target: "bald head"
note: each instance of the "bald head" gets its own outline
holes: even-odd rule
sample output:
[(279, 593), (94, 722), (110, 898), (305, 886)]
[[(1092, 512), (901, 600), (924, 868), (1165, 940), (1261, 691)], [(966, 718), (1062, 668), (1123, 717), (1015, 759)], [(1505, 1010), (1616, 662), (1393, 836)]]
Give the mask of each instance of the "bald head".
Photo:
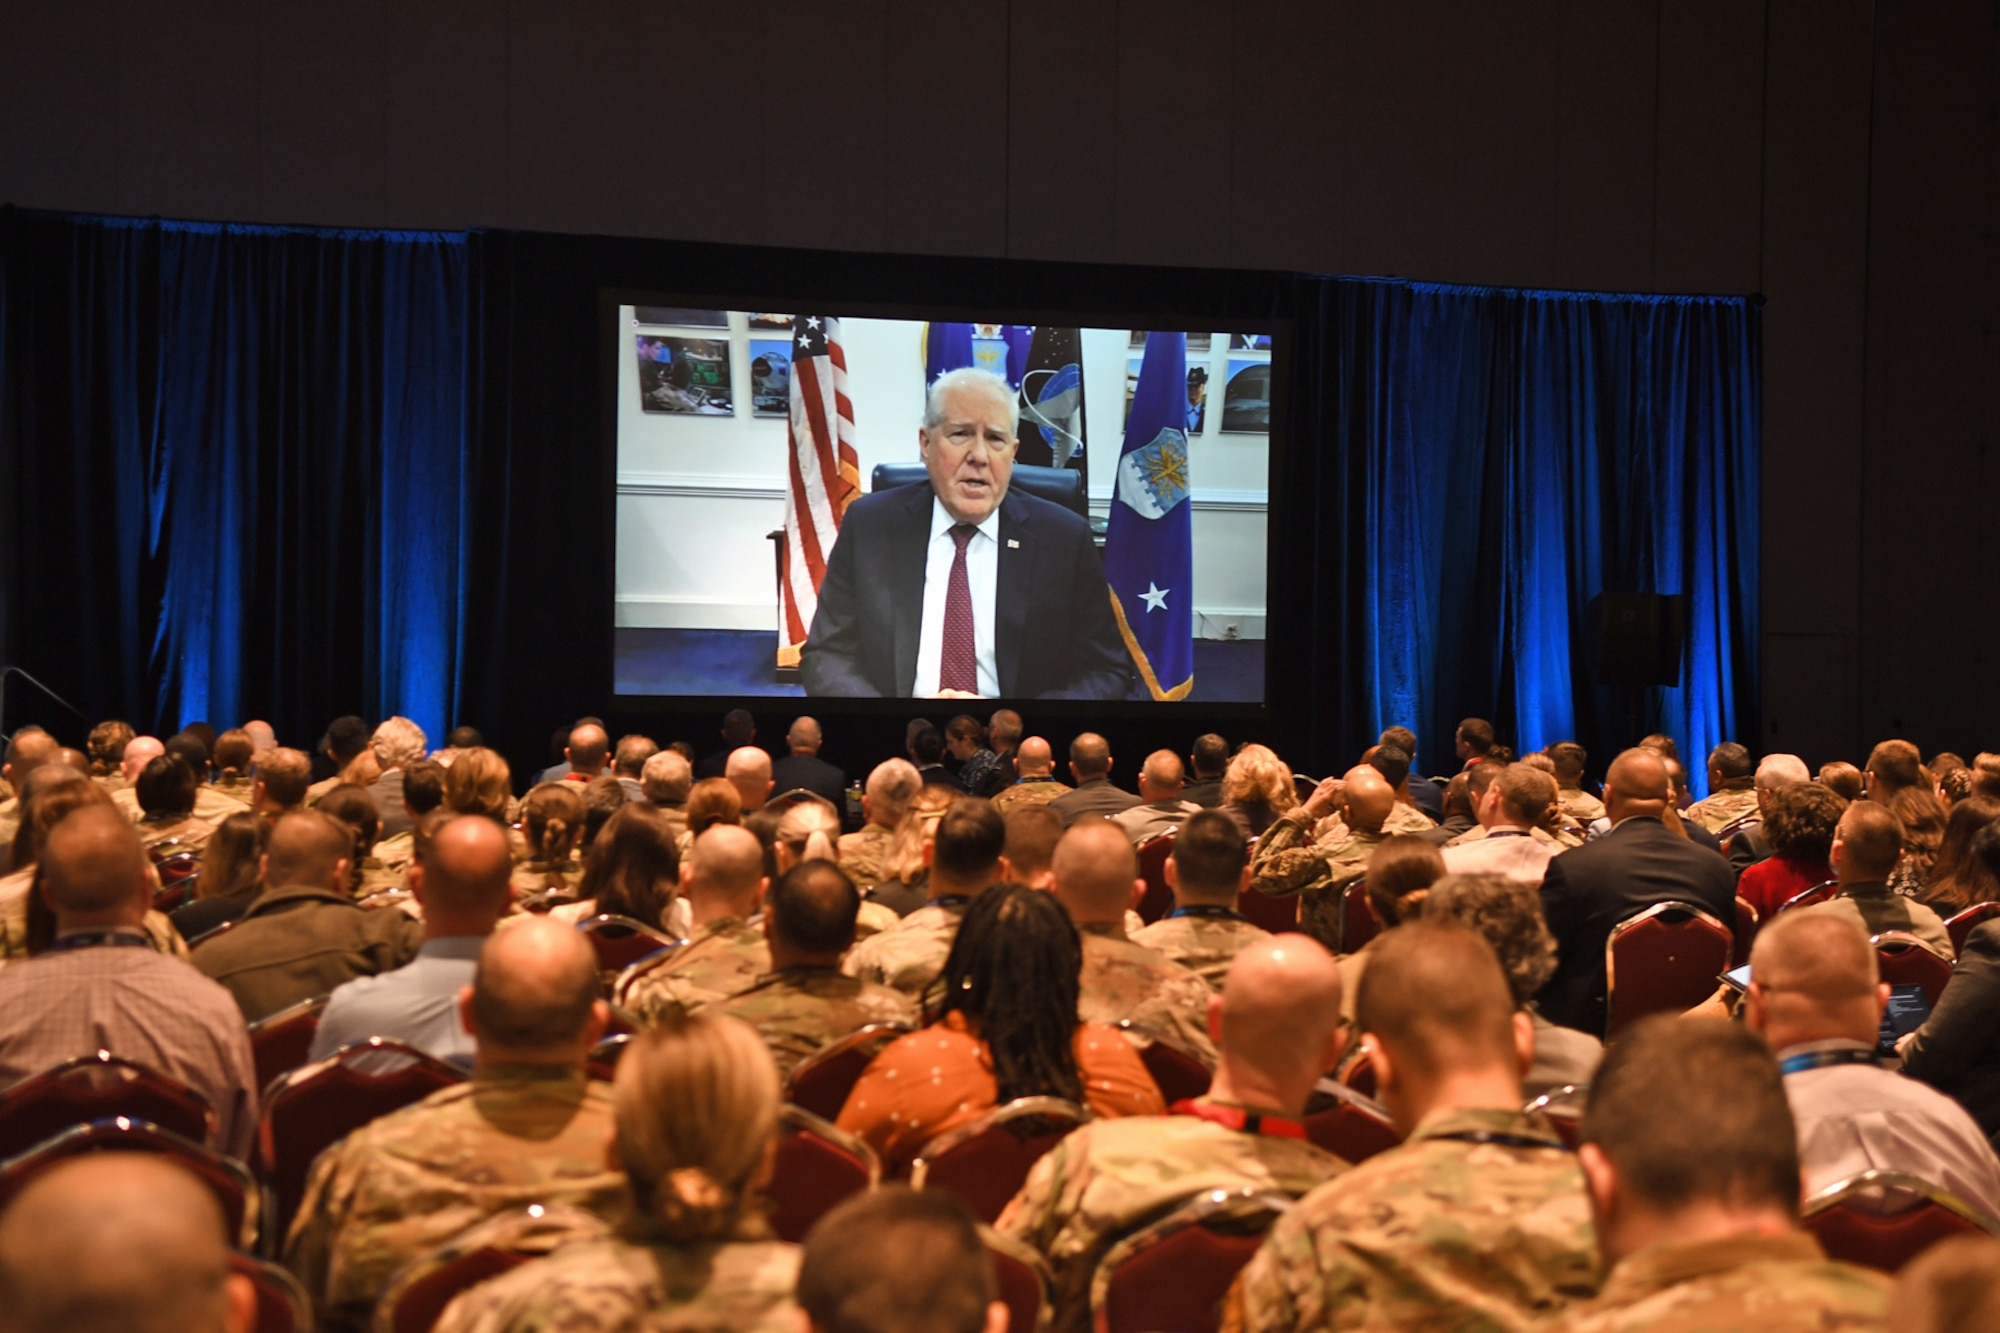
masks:
[(513, 862), (505, 831), (497, 822), (482, 815), (459, 815), (448, 820), (433, 836), (420, 863), (417, 892), (427, 911), (427, 925), (432, 914), (474, 917), (473, 928), (450, 930), (451, 934), (484, 934), (510, 903)]
[(246, 1279), (231, 1277), (224, 1215), (214, 1195), (186, 1170), (155, 1154), (107, 1153), (76, 1158), (56, 1166), (30, 1183), (0, 1215), (0, 1310), (12, 1333), (234, 1333), (250, 1328), (256, 1300)]
[(467, 1026), (476, 1038), (481, 1065), (528, 1062), (581, 1064), (603, 1025), (596, 952), (583, 934), (566, 923), (547, 917), (538, 917), (493, 933), (481, 950), (473, 982), (465, 1003)]
[(129, 784), (135, 781), (150, 761), (165, 754), (164, 743), (157, 737), (148, 735), (135, 737), (127, 742), (121, 764), (121, 772)]
[(1016, 765), (1019, 776), (1023, 778), (1045, 778), (1051, 775), (1053, 768), (1053, 755), (1051, 746), (1045, 738), (1034, 736), (1022, 740), (1016, 753)]
[(742, 746), (733, 750), (726, 760), (725, 777), (737, 789), (743, 812), (761, 809), (770, 795), (773, 784), (771, 756), (761, 748), (753, 746)]
[(1221, 1052), (1221, 1070), (1228, 1084), (1241, 1095), (1253, 1087), (1269, 1087), (1284, 1099), (1280, 1109), (1300, 1113), (1314, 1083), (1336, 1063), (1339, 1053), (1342, 1005), (1342, 981), (1334, 958), (1316, 942), (1300, 934), (1280, 934), (1259, 940), (1239, 952), (1227, 971), (1222, 994), (1211, 1002), (1213, 1034)]
[(1797, 754), (1767, 754), (1758, 766), (1755, 775), (1755, 786), (1760, 791), (1774, 791), (1784, 787), (1809, 782), (1812, 776), (1804, 761)]
[(1184, 784), (1184, 765), (1177, 753), (1162, 748), (1147, 756), (1141, 771), (1139, 782), (1139, 794), (1144, 801), (1169, 801), (1179, 798)]
[(608, 734), (603, 727), (594, 723), (582, 723), (571, 730), (564, 755), (575, 773), (596, 776), (603, 771), (609, 754), (610, 744)]
[(892, 758), (877, 765), (869, 774), (864, 794), (869, 822), (893, 829), (905, 816), (913, 799), (922, 787), (922, 778), (913, 764), (903, 758)]
[(150, 904), (145, 857), (137, 830), (120, 812), (110, 806), (90, 805), (73, 811), (51, 830), (41, 853), (41, 883), (45, 901), (58, 918), (59, 928), (139, 924)]
[(1071, 743), (1069, 754), (1071, 771), (1079, 782), (1106, 776), (1113, 764), (1107, 739), (1096, 733), (1086, 732), (1078, 735)]
[(1642, 748), (1625, 750), (1614, 759), (1607, 773), (1604, 785), (1604, 800), (1609, 818), (1615, 823), (1627, 817), (1658, 817), (1664, 812), (1669, 796), (1669, 776), (1665, 760), (1655, 751)]
[(1864, 933), (1849, 917), (1812, 908), (1777, 914), (1758, 934), (1751, 955), (1752, 986), (1745, 1014), (1746, 1022), (1777, 1050), (1808, 1041), (1842, 1038), (1873, 1044), (1878, 1035), (1882, 1000), (1877, 956)]
[(794, 720), (787, 732), (787, 745), (793, 753), (816, 754), (823, 743), (822, 729), (817, 720), (807, 716), (803, 716)]
[(1395, 790), (1380, 771), (1370, 765), (1363, 765), (1349, 770), (1343, 778), (1341, 799), (1345, 813), (1345, 822), (1356, 832), (1379, 833), (1395, 806)]
[(294, 885), (340, 888), (344, 886), (348, 858), (353, 854), (354, 835), (346, 825), (314, 809), (282, 815), (273, 827), (264, 857), (263, 882), (272, 888)]
[(1057, 844), (1051, 864), (1055, 893), (1077, 925), (1119, 923), (1143, 891), (1136, 854), (1129, 838), (1120, 827), (1103, 818), (1083, 818), (1070, 828)]
[(259, 755), (276, 747), (277, 742), (274, 729), (270, 723), (262, 720), (252, 720), (244, 723), (241, 729), (251, 740), (254, 752)]
[(61, 748), (58, 742), (45, 731), (24, 729), (14, 735), (7, 749), (4, 764), (0, 769), (9, 782), (17, 787), (34, 769), (54, 760)]
[(694, 839), (688, 858), (684, 861), (683, 880), (690, 904), (699, 915), (705, 910), (744, 918), (753, 913), (764, 886), (764, 850), (756, 835), (739, 825), (713, 825)]

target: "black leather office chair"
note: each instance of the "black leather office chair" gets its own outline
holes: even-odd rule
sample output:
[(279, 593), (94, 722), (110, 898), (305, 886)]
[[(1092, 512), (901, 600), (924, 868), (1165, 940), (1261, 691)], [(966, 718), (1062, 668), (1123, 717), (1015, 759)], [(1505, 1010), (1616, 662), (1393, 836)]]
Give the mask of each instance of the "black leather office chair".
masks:
[[(1010, 486), (1017, 486), (1033, 496), (1067, 508), (1088, 521), (1088, 504), (1081, 473), (1073, 469), (1017, 464), (1012, 469)], [(871, 490), (877, 492), (928, 480), (927, 470), (922, 462), (876, 464), (872, 471)]]

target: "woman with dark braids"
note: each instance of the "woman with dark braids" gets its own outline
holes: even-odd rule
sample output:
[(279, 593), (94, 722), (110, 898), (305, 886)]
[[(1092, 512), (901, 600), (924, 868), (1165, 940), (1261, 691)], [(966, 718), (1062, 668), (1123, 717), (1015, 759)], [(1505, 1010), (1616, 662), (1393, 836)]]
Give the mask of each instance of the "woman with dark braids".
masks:
[(1077, 930), (1055, 897), (1017, 885), (994, 886), (976, 898), (965, 913), (941, 975), (942, 997), (934, 1001), (929, 1027), (891, 1043), (864, 1071), (840, 1113), (839, 1126), (868, 1140), (894, 1174), (904, 1172), (928, 1140), (1016, 1098), (1045, 1095), (1078, 1102), (1100, 1117), (1164, 1113), (1164, 1102), (1133, 1047), (1113, 1028), (1077, 1021), (1082, 952)]

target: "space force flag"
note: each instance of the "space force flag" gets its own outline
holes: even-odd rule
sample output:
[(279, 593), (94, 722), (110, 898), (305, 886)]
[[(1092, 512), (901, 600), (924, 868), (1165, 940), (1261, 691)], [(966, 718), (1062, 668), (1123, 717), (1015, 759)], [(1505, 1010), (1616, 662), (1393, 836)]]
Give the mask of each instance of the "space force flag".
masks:
[(1104, 566), (1114, 611), (1123, 639), (1153, 699), (1172, 702), (1186, 698), (1193, 684), (1192, 541), (1186, 414), (1186, 334), (1154, 332), (1148, 334), (1116, 472), (1104, 553)]
[(1044, 326), (1035, 327), (1018, 385), (1020, 422), (1018, 462), (1053, 467), (1067, 467), (1084, 473), (1087, 486), (1083, 390), (1079, 331), (1076, 327)]
[(780, 577), (781, 630), (776, 663), (782, 668), (796, 668), (816, 611), (817, 596), (845, 511), (859, 494), (860, 479), (853, 415), (839, 321), (833, 317), (800, 314), (795, 319), (789, 394), (788, 480)]

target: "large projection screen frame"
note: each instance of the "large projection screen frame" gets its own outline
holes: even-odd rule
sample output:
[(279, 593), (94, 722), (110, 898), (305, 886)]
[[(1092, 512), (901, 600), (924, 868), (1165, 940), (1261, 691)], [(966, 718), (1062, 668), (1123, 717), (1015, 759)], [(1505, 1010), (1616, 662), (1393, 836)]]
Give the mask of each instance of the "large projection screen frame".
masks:
[[(811, 307), (837, 316), (909, 321), (950, 320), (1064, 325), (1092, 329), (1132, 329), (1227, 336), (1237, 334), (1269, 334), (1270, 411), (1266, 450), (1266, 529), (1264, 557), (1266, 635), (1260, 700), (1159, 702), (1151, 700), (995, 699), (977, 701), (975, 711), (1004, 706), (1031, 707), (1036, 714), (1069, 719), (1162, 719), (1174, 716), (1265, 722), (1273, 716), (1272, 692), (1280, 658), (1294, 637), (1277, 611), (1288, 583), (1277, 561), (1282, 527), (1292, 519), (1292, 502), (1281, 485), (1291, 441), (1290, 396), (1294, 354), (1293, 323), (1288, 316), (1209, 315), (1186, 307), (1169, 311), (1111, 310), (1050, 306), (963, 305), (946, 302), (825, 299), (810, 295), (700, 291), (681, 286), (623, 284), (599, 287), (600, 446), (604, 457), (603, 534), (617, 569), (621, 365), (631, 354), (632, 328), (620, 323), (620, 307), (647, 306), (736, 312)], [(617, 693), (614, 673), (614, 698), (619, 711), (639, 715), (679, 714), (737, 708), (756, 710), (807, 700), (798, 696), (709, 691)], [(832, 716), (904, 717), (922, 699), (810, 696), (812, 712)], [(601, 609), (610, 632), (602, 642), (616, 645), (619, 579), (614, 575), (609, 604)]]

